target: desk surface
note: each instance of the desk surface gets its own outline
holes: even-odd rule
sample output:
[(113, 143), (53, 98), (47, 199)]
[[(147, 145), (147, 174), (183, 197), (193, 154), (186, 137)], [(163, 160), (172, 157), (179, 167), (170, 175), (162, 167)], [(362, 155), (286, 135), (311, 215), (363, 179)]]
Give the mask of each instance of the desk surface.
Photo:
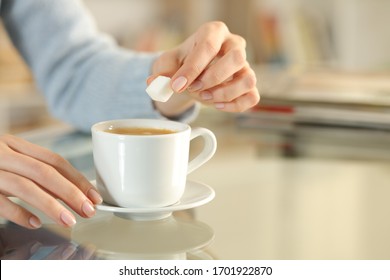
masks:
[[(352, 147), (354, 143), (347, 145), (332, 145), (328, 142), (309, 143), (308, 138), (294, 138), (302, 153), (286, 153), (294, 144), (280, 136), (259, 130), (240, 129), (232, 118), (222, 114), (218, 117), (210, 116), (205, 113), (192, 126), (204, 126), (214, 131), (219, 143), (218, 151), (212, 160), (196, 171), (189, 175), (189, 179), (205, 183), (215, 190), (217, 196), (206, 205), (184, 211), (175, 212), (171, 217), (164, 220), (148, 222), (138, 222), (121, 218), (109, 213), (99, 211), (93, 219), (78, 218), (78, 224), (72, 229), (63, 229), (43, 217), (46, 226), (38, 230), (26, 230), (2, 220), (0, 231), (3, 258), (38, 259), (74, 258), (81, 259), (259, 259), (390, 259), (390, 202), (390, 161), (383, 157), (366, 156), (373, 153), (386, 154), (386, 143), (390, 144), (387, 136), (381, 139), (382, 146)], [(90, 179), (94, 180), (94, 175), (90, 136), (67, 129), (28, 135), (29, 140), (48, 147), (62, 155)]]

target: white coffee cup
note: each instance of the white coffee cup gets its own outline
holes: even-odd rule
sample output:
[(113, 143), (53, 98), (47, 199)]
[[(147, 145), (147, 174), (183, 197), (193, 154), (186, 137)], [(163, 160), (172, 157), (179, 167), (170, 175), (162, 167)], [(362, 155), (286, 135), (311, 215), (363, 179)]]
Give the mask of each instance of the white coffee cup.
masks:
[[(123, 207), (162, 207), (175, 204), (179, 201), (185, 190), (187, 174), (198, 168), (212, 158), (216, 150), (217, 144), (215, 136), (210, 130), (203, 128), (192, 128), (186, 124), (173, 121), (154, 119), (125, 119), (101, 122), (92, 126), (93, 155), (96, 172), (96, 185), (105, 202), (112, 205)], [(132, 135), (111, 133), (114, 128), (144, 128), (167, 129), (174, 133), (153, 135)], [(203, 150), (189, 162), (190, 141), (201, 136), (204, 140)]]

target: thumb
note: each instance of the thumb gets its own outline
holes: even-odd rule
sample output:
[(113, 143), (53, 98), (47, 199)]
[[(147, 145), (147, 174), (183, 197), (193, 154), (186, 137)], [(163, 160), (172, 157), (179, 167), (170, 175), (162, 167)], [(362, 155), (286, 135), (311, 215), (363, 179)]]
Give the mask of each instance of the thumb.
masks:
[(152, 74), (147, 79), (147, 84), (149, 85), (156, 77), (161, 76), (172, 77), (177, 71), (180, 67), (179, 58), (178, 60), (177, 52), (173, 50), (165, 52), (157, 58), (153, 64), (152, 69)]

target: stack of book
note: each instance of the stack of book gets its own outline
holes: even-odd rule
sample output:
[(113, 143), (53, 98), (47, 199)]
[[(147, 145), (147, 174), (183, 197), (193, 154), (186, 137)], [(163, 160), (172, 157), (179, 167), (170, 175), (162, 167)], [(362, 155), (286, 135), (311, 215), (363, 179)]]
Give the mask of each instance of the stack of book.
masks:
[(320, 70), (308, 72), (285, 71), (277, 73), (273, 70), (271, 74), (263, 68), (259, 68), (257, 72), (260, 86), (261, 100), (257, 106), (248, 111), (237, 116), (238, 126), (276, 130), (290, 130), (299, 125), (304, 126), (340, 127), (345, 128), (383, 130), (390, 131), (390, 73), (362, 74), (357, 74)]

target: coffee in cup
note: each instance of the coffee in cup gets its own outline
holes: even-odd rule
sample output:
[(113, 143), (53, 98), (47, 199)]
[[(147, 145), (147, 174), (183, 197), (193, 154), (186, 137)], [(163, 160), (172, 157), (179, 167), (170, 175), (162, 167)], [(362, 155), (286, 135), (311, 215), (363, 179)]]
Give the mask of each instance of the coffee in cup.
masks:
[(173, 130), (156, 128), (142, 127), (111, 127), (107, 129), (104, 131), (111, 133), (117, 134), (132, 135), (157, 135), (175, 133), (175, 131)]
[[(93, 153), (96, 172), (96, 185), (105, 202), (112, 205), (122, 207), (137, 207), (156, 208), (175, 204), (179, 201), (185, 190), (187, 175), (211, 159), (216, 150), (217, 144), (215, 136), (210, 130), (203, 128), (192, 128), (186, 124), (174, 121), (154, 119), (125, 119), (101, 122), (92, 126)], [(189, 162), (190, 141), (198, 137), (204, 138), (204, 148)]]

